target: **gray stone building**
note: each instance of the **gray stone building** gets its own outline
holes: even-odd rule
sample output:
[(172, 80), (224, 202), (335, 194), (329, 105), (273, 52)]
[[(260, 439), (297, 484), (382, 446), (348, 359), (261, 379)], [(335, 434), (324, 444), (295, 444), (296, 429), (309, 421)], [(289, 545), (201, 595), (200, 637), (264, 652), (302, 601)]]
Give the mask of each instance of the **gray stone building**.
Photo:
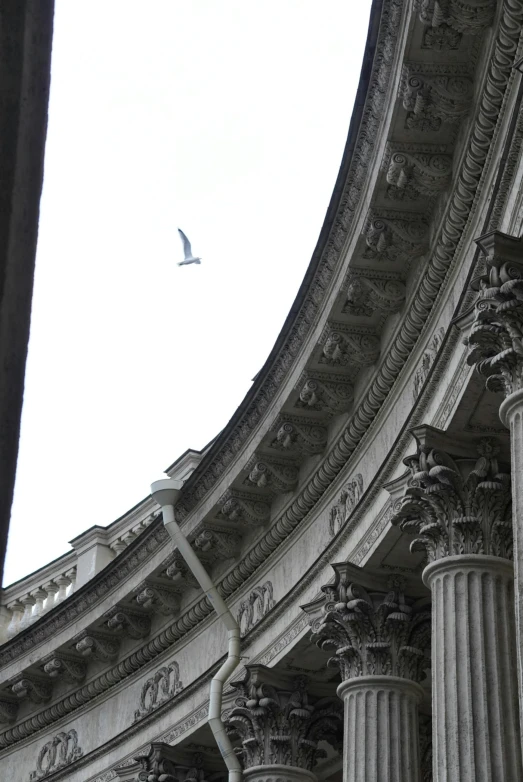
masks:
[[(246, 780), (260, 782), (523, 782), (520, 717), (523, 700), (523, 322), (523, 82), (523, 0), (374, 0), (359, 87), (340, 170), (313, 259), (273, 350), (229, 424), (203, 452), (188, 451), (166, 471), (180, 488), (173, 515), (239, 624), (241, 661), (224, 686), (221, 718)], [(168, 534), (170, 510), (149, 497), (107, 528), (93, 527), (72, 541), (71, 552), (1, 592), (0, 759), (3, 780), (67, 780), (71, 782), (227, 780), (226, 766), (209, 725), (209, 684), (227, 655), (227, 630)]]

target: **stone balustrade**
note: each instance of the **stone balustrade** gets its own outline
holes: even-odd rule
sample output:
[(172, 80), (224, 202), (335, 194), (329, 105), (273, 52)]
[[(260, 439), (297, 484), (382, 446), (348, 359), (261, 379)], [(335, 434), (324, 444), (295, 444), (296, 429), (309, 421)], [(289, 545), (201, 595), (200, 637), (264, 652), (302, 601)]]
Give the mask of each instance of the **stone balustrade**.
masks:
[(9, 602), (5, 607), (7, 611), (0, 616), (0, 622), (3, 618), (1, 631), (3, 635), (3, 641), (8, 640), (31, 625), (43, 615), (74, 593), (76, 578), (76, 564), (72, 568), (60, 573), (52, 578)]

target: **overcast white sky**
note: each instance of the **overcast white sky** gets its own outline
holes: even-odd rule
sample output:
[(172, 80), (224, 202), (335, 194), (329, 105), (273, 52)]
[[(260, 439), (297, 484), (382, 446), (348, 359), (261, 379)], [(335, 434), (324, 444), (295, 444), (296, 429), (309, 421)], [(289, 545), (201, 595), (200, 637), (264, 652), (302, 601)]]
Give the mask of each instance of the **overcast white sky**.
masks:
[[(94, 524), (107, 525), (148, 494), (149, 484), (187, 448), (201, 449), (227, 423), (271, 349), (305, 273), (320, 230), (342, 156), (363, 55), (371, 0), (99, 0), (57, 0), (49, 123), (22, 432), (5, 579), (8, 585), (68, 550), (68, 541)], [(183, 254), (176, 229), (181, 226), (204, 261), (201, 266), (176, 267)]]

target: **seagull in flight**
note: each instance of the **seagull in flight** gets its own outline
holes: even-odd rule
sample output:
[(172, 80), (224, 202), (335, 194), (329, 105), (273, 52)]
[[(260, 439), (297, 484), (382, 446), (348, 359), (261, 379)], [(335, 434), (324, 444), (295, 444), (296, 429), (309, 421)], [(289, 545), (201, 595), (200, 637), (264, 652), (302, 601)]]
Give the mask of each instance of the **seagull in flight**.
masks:
[(184, 255), (184, 261), (178, 262), (177, 266), (193, 264), (201, 264), (201, 258), (193, 256), (190, 242), (187, 237), (181, 229), (178, 229), (181, 239), (183, 243)]

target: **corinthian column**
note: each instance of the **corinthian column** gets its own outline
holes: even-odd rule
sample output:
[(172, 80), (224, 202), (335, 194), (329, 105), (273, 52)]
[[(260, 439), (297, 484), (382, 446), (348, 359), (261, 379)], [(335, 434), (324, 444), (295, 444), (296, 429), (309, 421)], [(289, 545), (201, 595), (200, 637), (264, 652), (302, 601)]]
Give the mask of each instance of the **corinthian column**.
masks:
[(522, 775), (515, 665), (515, 625), (514, 621), (510, 475), (498, 466), (495, 446), (489, 439), (480, 442), (475, 459), (465, 456), (470, 446), (465, 447), (429, 426), (412, 430), (418, 442), (418, 454), (405, 460), (411, 469), (411, 477), (399, 513), (391, 520), (405, 531), (417, 534), (410, 550), (423, 550), (429, 559), (422, 578), (432, 591), (433, 753), (435, 782), (522, 782)]
[(523, 240), (495, 231), (475, 240), (486, 257), (487, 273), (476, 282), (480, 293), (476, 308), (476, 318), (467, 341), (470, 349), (467, 363), (476, 365), (478, 370), (486, 379), (486, 385), (489, 390), (500, 392), (506, 397), (500, 407), (500, 417), (503, 424), (510, 430), (512, 489), (514, 524), (514, 542), (515, 594), (520, 715), (520, 720), (523, 724), (523, 493)]
[(418, 706), (423, 694), (420, 684), (429, 661), (425, 653), (430, 643), (430, 612), (427, 598), (415, 601), (404, 594), (404, 579), (368, 573), (355, 566), (346, 563), (333, 565), (336, 575), (334, 584), (323, 587), (323, 597), (303, 607), (310, 618), (313, 636), (320, 648), (333, 651), (334, 655), (328, 663), (340, 668), (342, 681), (337, 692), (344, 703), (344, 782), (421, 782), (418, 718)]
[(341, 746), (342, 712), (341, 704), (334, 696), (311, 699), (307, 692), (308, 680), (305, 676), (290, 677), (282, 672), (259, 665), (248, 665), (245, 680), (233, 684), (239, 691), (240, 695), (226, 722), (227, 731), (234, 737), (241, 739), (244, 771), (243, 777), (248, 782), (265, 782), (269, 779), (281, 782), (316, 782), (316, 777), (312, 770), (317, 760), (325, 756), (325, 752), (317, 747), (320, 740), (326, 741), (334, 746)]

